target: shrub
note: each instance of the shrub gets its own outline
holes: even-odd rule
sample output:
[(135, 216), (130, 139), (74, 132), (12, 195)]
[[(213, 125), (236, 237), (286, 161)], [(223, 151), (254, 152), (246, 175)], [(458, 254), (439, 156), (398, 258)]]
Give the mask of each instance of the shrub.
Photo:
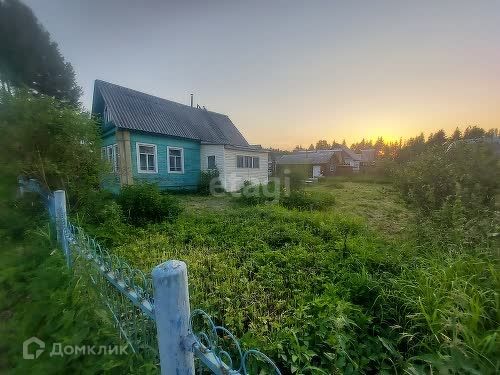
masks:
[(121, 191), (118, 197), (118, 202), (122, 209), (125, 216), (125, 220), (131, 224), (137, 226), (141, 226), (150, 223), (175, 220), (181, 211), (180, 201), (177, 198), (169, 194), (160, 192), (158, 186), (154, 184), (136, 184), (122, 187)]
[(479, 145), (466, 145), (462, 144), (447, 150), (440, 146), (434, 147), (419, 155), (415, 159), (401, 167), (397, 173), (396, 181), (401, 190), (406, 201), (424, 214), (441, 208), (447, 200), (459, 197), (466, 210), (473, 216), (484, 208), (491, 208), (494, 203), (495, 194), (500, 185), (500, 168), (497, 158), (489, 148)]
[(312, 193), (302, 190), (292, 190), (289, 194), (285, 194), (280, 197), (280, 204), (285, 207), (289, 209), (308, 210), (318, 210), (330, 207), (335, 203), (335, 199), (333, 195), (329, 193), (317, 192)]
[(212, 170), (202, 171), (200, 177), (200, 182), (198, 186), (198, 192), (203, 195), (208, 195), (212, 193), (212, 191), (218, 193), (223, 193), (224, 190), (221, 184), (219, 177), (219, 171), (216, 169)]
[(252, 185), (250, 181), (245, 181), (244, 186), (240, 189), (240, 193), (237, 199), (238, 202), (245, 205), (253, 205), (264, 204), (264, 203), (277, 200), (280, 194), (279, 188), (272, 182), (266, 185), (258, 184), (260, 185)]
[(103, 164), (100, 157), (100, 138), (99, 129), (96, 122), (90, 118), (88, 114), (62, 104), (55, 99), (42, 95), (34, 96), (23, 90), (11, 95), (4, 90), (0, 90), (0, 131), (2, 135), (0, 142), (0, 173), (15, 177), (21, 175), (31, 178), (36, 178), (49, 190), (63, 189), (67, 191), (70, 203), (78, 203), (89, 191), (99, 186), (99, 178)]
[(105, 207), (114, 202), (115, 202), (115, 198), (113, 194), (106, 190), (99, 190), (97, 191), (91, 191), (87, 193), (85, 197), (81, 202), (78, 208), (78, 215), (80, 220), (87, 223), (95, 225), (96, 224), (100, 224), (105, 221), (108, 217), (107, 208)]

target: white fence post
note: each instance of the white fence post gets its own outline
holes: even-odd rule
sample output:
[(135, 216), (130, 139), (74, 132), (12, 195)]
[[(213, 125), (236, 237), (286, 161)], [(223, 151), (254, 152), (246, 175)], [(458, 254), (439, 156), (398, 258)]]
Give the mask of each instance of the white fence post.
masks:
[(67, 240), (65, 231), (67, 223), (66, 198), (65, 190), (58, 190), (54, 192), (54, 207), (55, 211), (57, 240), (62, 246), (65, 257), (66, 257), (67, 264), (71, 269), (71, 255)]
[(194, 357), (191, 348), (186, 348), (185, 343), (189, 334), (189, 328), (190, 310), (187, 271), (187, 266), (183, 261), (171, 260), (158, 265), (153, 269), (152, 274), (154, 293), (154, 310), (157, 330), (157, 334), (159, 349), (161, 372), (162, 375), (192, 375), (195, 373), (194, 362)]
[(23, 178), (22, 177), (18, 177), (18, 195), (19, 197), (23, 197), (25, 192), (25, 183)]

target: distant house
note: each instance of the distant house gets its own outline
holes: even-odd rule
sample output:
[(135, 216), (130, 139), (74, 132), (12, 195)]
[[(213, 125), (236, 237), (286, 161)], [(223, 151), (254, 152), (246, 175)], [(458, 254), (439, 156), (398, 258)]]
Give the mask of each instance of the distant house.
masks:
[(360, 168), (360, 164), (362, 159), (362, 155), (356, 153), (350, 149), (346, 147), (342, 147), (343, 155), (343, 165), (346, 165), (352, 167), (352, 171), (356, 173), (357, 172), (359, 172)]
[(363, 166), (371, 166), (373, 165), (375, 161), (376, 151), (375, 149), (362, 149), (364, 150), (360, 150), (360, 160), (360, 165)]
[(278, 169), (282, 174), (286, 169), (291, 173), (299, 171), (309, 177), (329, 176), (333, 175), (353, 173), (359, 171), (360, 162), (361, 156), (356, 154), (351, 150), (346, 147), (340, 147), (335, 149), (327, 150), (299, 151), (294, 151), (293, 153), (281, 156), (276, 162)]
[(240, 188), (246, 180), (256, 183), (268, 183), (268, 152), (259, 146), (251, 146), (226, 115), (174, 102), (100, 80), (95, 80), (92, 113), (102, 118), (102, 154), (111, 164), (115, 179), (113, 189), (119, 189), (120, 185), (142, 182), (155, 182), (163, 189), (195, 189), (199, 184), (201, 171), (218, 169), (221, 183), (226, 191), (234, 191)]

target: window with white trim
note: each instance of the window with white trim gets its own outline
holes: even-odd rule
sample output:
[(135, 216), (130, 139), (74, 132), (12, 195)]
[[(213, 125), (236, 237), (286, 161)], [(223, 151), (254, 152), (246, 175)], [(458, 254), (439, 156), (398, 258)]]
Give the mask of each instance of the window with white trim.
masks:
[(168, 169), (169, 173), (183, 173), (184, 171), (184, 163), (183, 150), (182, 148), (172, 147), (167, 147), (168, 163)]
[(101, 157), (102, 159), (107, 161), (111, 167), (111, 171), (115, 173), (117, 173), (119, 170), (120, 161), (118, 148), (117, 144), (112, 144), (107, 146), (101, 147)]
[(260, 166), (260, 159), (259, 157), (245, 156), (241, 155), (237, 155), (237, 168), (249, 168), (258, 169)]
[(214, 155), (212, 155), (207, 157), (207, 169), (211, 170), (215, 170), (216, 168), (216, 156)]
[(113, 144), (112, 147), (112, 152), (113, 166), (113, 170), (116, 174), (117, 173), (119, 172), (120, 164), (120, 157), (119, 150), (117, 144)]
[(155, 144), (136, 143), (137, 161), (137, 167), (139, 173), (157, 173), (157, 148)]

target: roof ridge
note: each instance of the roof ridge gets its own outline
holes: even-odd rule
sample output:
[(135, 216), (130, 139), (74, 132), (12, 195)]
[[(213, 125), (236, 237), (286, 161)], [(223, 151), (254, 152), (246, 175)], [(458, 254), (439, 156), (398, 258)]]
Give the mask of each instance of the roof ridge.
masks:
[(228, 117), (227, 115), (222, 113), (208, 110), (204, 108), (200, 108), (192, 107), (189, 105), (181, 103), (154, 95), (133, 89), (120, 85), (106, 81), (98, 79), (96, 79), (95, 82), (96, 83), (114, 86), (116, 87), (142, 95), (163, 101), (164, 101), (177, 105), (185, 107), (189, 109), (200, 111), (204, 111), (212, 113), (223, 116)]
[(108, 106), (117, 127), (198, 140), (202, 141), (213, 142), (217, 144), (242, 145), (248, 145), (247, 141), (228, 116), (226, 115), (204, 109), (196, 108), (112, 83), (100, 80), (95, 80), (93, 111), (103, 111), (104, 107), (100, 108), (96, 105), (101, 101)]

